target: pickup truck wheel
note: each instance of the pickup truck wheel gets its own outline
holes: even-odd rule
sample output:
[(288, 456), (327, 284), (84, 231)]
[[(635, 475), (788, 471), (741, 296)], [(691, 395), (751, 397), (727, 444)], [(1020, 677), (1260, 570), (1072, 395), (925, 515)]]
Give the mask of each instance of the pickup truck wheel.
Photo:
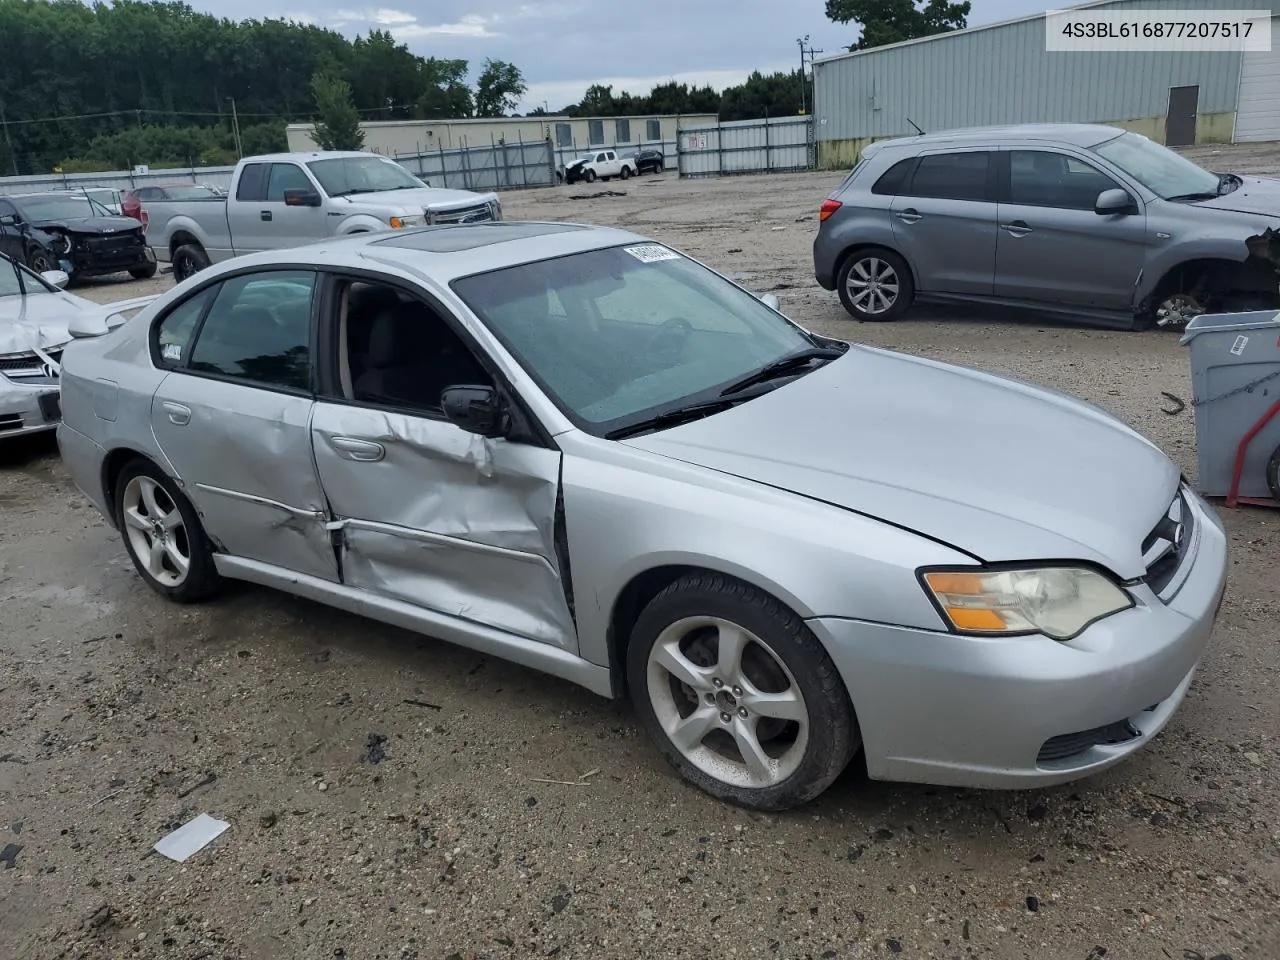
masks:
[(622, 180), (626, 180), (630, 178), (631, 175), (629, 167), (623, 166), (620, 176)]
[(130, 276), (136, 280), (143, 280), (153, 278), (157, 272), (158, 264), (154, 262), (151, 262), (142, 267), (131, 269), (129, 271)]
[(589, 169), (583, 174), (583, 178), (586, 183), (594, 183), (597, 178), (596, 174), (594, 170)]
[(187, 244), (179, 247), (172, 256), (173, 272), (177, 282), (182, 282), (210, 265), (210, 261), (205, 251), (195, 244)]

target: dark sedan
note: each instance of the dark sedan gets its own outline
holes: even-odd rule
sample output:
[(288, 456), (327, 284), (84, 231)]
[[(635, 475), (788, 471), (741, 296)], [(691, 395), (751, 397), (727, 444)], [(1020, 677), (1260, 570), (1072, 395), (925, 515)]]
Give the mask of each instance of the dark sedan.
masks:
[(70, 267), (68, 272), (73, 280), (127, 272), (136, 280), (155, 276), (158, 267), (153, 253), (146, 243), (142, 225), (138, 220), (113, 214), (101, 204), (87, 196), (62, 193), (40, 193), (0, 197), (0, 228), (25, 236), (52, 237), (51, 246), (58, 258)]
[(661, 173), (665, 171), (665, 159), (661, 149), (649, 148), (638, 151), (634, 157), (639, 174), (648, 172)]

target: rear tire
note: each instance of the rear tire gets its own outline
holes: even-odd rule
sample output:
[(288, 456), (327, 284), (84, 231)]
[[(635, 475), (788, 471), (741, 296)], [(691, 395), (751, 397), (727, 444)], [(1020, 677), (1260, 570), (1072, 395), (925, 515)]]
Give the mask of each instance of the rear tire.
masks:
[(914, 285), (909, 267), (899, 255), (887, 250), (876, 248), (858, 251), (848, 256), (839, 272), (837, 286), (842, 304), (854, 319), (865, 322), (884, 322), (898, 319), (909, 308), (914, 296)]
[(186, 244), (177, 248), (172, 255), (173, 272), (176, 281), (181, 282), (189, 278), (210, 265), (210, 261), (204, 250), (196, 244)]
[(630, 168), (623, 166), (620, 176), (622, 180), (627, 180), (631, 177)]
[(688, 574), (662, 591), (642, 612), (632, 632), (627, 652), (627, 682), (639, 717), (661, 753), (687, 781), (721, 800), (756, 810), (786, 810), (820, 795), (843, 771), (861, 743), (853, 707), (831, 657), (801, 619), (770, 596), (738, 580), (710, 572)]
[(172, 480), (152, 462), (140, 458), (126, 465), (115, 483), (115, 508), (117, 521), (126, 549), (143, 580), (158, 594), (176, 603), (192, 603), (213, 595), (223, 583), (213, 561), (213, 549), (194, 508)]

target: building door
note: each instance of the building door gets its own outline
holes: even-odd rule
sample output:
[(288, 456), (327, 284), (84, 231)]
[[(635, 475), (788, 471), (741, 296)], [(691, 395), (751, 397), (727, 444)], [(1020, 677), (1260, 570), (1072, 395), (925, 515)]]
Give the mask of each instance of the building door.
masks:
[(1198, 85), (1174, 87), (1170, 88), (1166, 125), (1165, 146), (1185, 146), (1194, 145), (1196, 141), (1197, 113), (1198, 109)]
[[(1280, 44), (1274, 44), (1270, 50), (1247, 51), (1243, 54), (1235, 126), (1234, 141), (1239, 142), (1280, 140)], [(1280, 17), (1272, 18), (1272, 37), (1276, 37), (1280, 28)]]

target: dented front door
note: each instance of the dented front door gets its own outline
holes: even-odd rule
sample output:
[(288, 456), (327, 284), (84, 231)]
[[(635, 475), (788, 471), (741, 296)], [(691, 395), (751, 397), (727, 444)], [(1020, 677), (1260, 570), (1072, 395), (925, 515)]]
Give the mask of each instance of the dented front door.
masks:
[(342, 576), (346, 584), (499, 630), (576, 651), (577, 643), (555, 547), (555, 516), (560, 470), (559, 451), (472, 435), (441, 419), (321, 402), (316, 405), (312, 426), (314, 454), (340, 548)]

